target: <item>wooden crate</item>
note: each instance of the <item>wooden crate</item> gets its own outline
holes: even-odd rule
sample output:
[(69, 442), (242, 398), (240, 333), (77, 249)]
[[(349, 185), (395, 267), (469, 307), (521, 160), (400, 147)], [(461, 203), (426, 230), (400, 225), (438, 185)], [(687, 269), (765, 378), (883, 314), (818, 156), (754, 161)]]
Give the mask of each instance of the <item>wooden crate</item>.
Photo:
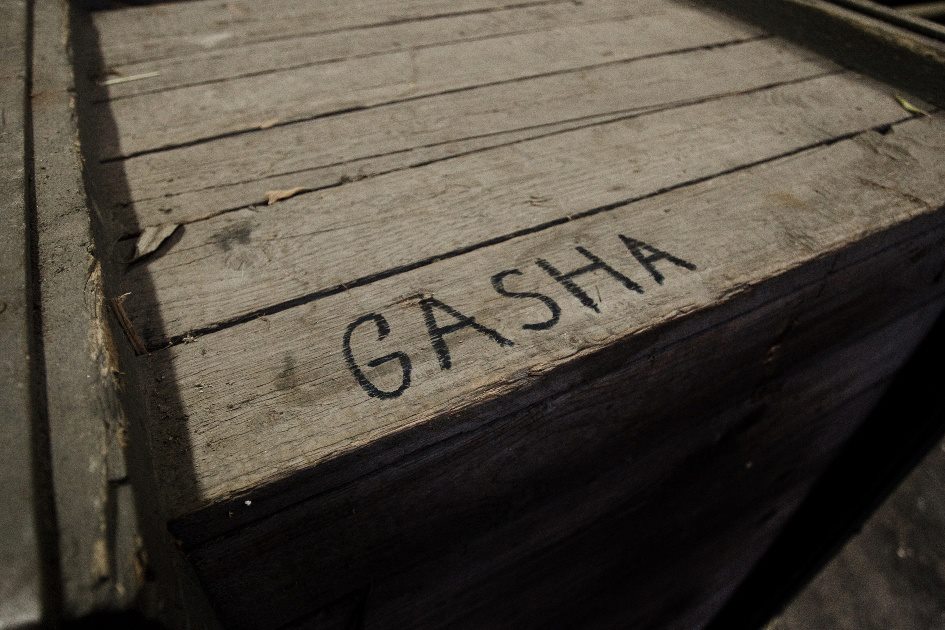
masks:
[(837, 62), (782, 35), (771, 17), (752, 23), (700, 3), (613, 0), (501, 2), (495, 0), (199, 1), (73, 15), (80, 126), (115, 321), (123, 330), (121, 362), (139, 467), (151, 469), (149, 495), (226, 626), (695, 627), (710, 619), (758, 558), (942, 310), (945, 261), (945, 118), (934, 109), (944, 47), (932, 40), (863, 24), (824, 2), (779, 2), (771, 13), (788, 26), (840, 24), (905, 63), (898, 71), (843, 46)]

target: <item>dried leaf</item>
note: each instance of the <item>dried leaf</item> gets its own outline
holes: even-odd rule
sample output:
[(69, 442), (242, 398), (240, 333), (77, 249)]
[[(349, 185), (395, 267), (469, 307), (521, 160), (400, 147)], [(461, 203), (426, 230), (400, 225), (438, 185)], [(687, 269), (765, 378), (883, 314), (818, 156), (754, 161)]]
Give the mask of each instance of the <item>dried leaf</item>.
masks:
[(895, 98), (900, 105), (903, 109), (910, 113), (919, 115), (930, 116), (928, 112), (914, 105), (900, 95), (896, 94)]
[(294, 187), (294, 188), (283, 190), (275, 190), (267, 191), (266, 195), (267, 197), (267, 205), (272, 205), (280, 201), (288, 199), (304, 191), (305, 189), (301, 187)]
[(135, 244), (135, 248), (129, 263), (134, 262), (154, 252), (180, 227), (178, 224), (161, 224), (163, 225), (145, 227), (139, 236)]
[(258, 124), (258, 129), (263, 130), (268, 129), (274, 126), (280, 122), (280, 118), (272, 118), (262, 122)]

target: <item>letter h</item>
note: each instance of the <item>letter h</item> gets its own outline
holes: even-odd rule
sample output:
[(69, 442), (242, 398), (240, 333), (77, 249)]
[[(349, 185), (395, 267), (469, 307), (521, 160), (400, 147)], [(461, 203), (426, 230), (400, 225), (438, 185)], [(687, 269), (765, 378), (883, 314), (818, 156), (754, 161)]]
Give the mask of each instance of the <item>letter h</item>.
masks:
[(642, 294), (644, 291), (641, 286), (606, 263), (601, 259), (586, 249), (580, 246), (575, 246), (576, 251), (592, 262), (589, 264), (569, 272), (563, 273), (545, 259), (537, 259), (536, 264), (544, 271), (571, 293), (582, 305), (599, 313), (599, 307), (589, 295), (572, 280), (579, 276), (601, 270), (606, 272), (628, 289)]

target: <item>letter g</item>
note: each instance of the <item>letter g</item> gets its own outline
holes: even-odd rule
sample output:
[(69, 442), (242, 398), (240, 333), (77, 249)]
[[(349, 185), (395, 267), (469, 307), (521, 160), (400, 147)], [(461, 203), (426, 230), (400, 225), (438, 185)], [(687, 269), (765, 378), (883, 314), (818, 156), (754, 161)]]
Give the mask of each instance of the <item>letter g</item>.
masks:
[(402, 380), (400, 386), (392, 391), (382, 390), (375, 386), (367, 377), (355, 361), (351, 348), (351, 338), (355, 330), (363, 324), (373, 321), (378, 331), (378, 341), (382, 341), (390, 334), (390, 328), (388, 322), (382, 315), (373, 313), (362, 316), (348, 325), (343, 340), (343, 353), (347, 365), (359, 384), (370, 396), (385, 399), (397, 398), (410, 386), (412, 365), (409, 356), (402, 352), (395, 352), (369, 361), (366, 365), (372, 369), (395, 360), (400, 362), (402, 373)]

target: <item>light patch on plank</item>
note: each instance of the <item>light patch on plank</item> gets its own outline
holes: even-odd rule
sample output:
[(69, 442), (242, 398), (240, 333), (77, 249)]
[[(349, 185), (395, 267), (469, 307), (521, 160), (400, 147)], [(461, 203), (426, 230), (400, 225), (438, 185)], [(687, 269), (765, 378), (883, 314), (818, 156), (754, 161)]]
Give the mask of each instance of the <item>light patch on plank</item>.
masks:
[(152, 71), (128, 76), (120, 76), (114, 77), (100, 81), (98, 85), (105, 86), (109, 86), (147, 79), (159, 77), (162, 72), (156, 71)]

